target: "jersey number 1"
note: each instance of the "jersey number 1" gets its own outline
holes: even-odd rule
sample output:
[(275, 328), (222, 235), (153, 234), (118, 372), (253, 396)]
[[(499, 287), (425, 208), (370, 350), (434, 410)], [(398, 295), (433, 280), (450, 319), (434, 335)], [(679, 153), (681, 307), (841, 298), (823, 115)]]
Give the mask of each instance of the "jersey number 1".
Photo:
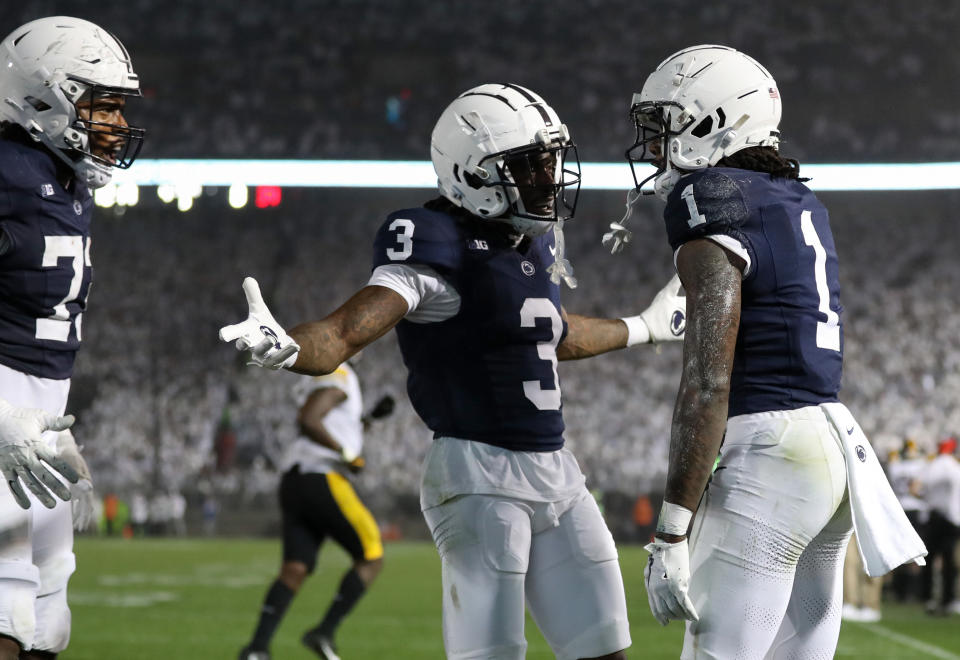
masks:
[(826, 321), (817, 321), (816, 345), (820, 348), (840, 351), (839, 314), (830, 308), (830, 294), (826, 271), (826, 252), (813, 224), (811, 211), (805, 209), (801, 214), (801, 229), (805, 244), (813, 248), (815, 255), (814, 271), (816, 287), (819, 299), (818, 311), (826, 316)]

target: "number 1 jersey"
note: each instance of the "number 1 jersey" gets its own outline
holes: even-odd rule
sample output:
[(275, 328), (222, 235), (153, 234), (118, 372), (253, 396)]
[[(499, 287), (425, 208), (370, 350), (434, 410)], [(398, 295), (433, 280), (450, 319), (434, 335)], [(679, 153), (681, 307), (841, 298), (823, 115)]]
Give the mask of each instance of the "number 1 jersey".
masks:
[(460, 298), (460, 309), (452, 318), (430, 324), (403, 320), (396, 327), (403, 359), (408, 371), (407, 392), (416, 411), (435, 435), (469, 439), (517, 451), (554, 451), (563, 446), (563, 425), (555, 348), (565, 335), (567, 326), (562, 320), (558, 286), (550, 281), (547, 267), (553, 263), (553, 234), (523, 240), (517, 247), (508, 225), (421, 208), (401, 210), (390, 215), (377, 234), (374, 245), (374, 268), (388, 264), (430, 267), (455, 289)]
[(734, 247), (749, 263), (742, 282), (740, 323), (731, 378), (729, 415), (793, 409), (837, 400), (842, 370), (842, 310), (839, 297), (838, 262), (827, 210), (802, 182), (734, 168), (712, 167), (684, 176), (670, 195), (664, 214), (668, 238), (675, 251), (692, 239), (711, 237), (727, 247)]
[(20, 141), (3, 139), (0, 143), (0, 227), (8, 242), (7, 251), (0, 256), (0, 363), (27, 374), (49, 379), (65, 379), (71, 376), (76, 352), (81, 341), (81, 320), (92, 276), (89, 235), (93, 202), (88, 188), (76, 182), (74, 191), (67, 191), (58, 181), (54, 157), (42, 149)]

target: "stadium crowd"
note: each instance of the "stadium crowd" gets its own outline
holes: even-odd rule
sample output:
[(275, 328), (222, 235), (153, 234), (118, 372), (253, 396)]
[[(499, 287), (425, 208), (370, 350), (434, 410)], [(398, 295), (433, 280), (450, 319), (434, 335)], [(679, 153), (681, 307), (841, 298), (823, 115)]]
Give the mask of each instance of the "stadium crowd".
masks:
[[(511, 80), (542, 92), (572, 128), (586, 160), (619, 160), (631, 131), (627, 119), (630, 96), (659, 57), (695, 41), (729, 44), (754, 56), (771, 70), (789, 107), (782, 124), (788, 147), (801, 160), (834, 162), (954, 160), (960, 152), (960, 119), (952, 102), (953, 63), (960, 58), (960, 46), (946, 27), (960, 21), (960, 6), (948, 0), (913, 3), (837, 3), (825, 0), (796, 3), (760, 3), (738, 0), (692, 6), (663, 0), (530, 1), (502, 3), (480, 10), (458, 3), (376, 0), (292, 0), (279, 4), (214, 0), (186, 8), (158, 0), (137, 0), (122, 4), (70, 0), (37, 0), (5, 7), (0, 14), (11, 27), (38, 15), (78, 14), (108, 27), (135, 47), (135, 59), (148, 101), (136, 109), (136, 122), (150, 129), (144, 157), (424, 158), (423, 148), (440, 108), (460, 90), (483, 82)], [(531, 26), (551, 39), (530, 40)]]

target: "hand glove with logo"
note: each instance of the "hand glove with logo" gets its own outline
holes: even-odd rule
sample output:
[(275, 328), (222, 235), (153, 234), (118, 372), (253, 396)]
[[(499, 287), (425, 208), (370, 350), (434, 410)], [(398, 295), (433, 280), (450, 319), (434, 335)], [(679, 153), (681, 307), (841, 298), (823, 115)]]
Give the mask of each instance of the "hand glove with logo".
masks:
[(71, 430), (64, 430), (57, 437), (57, 452), (59, 456), (74, 468), (80, 477), (78, 483), (70, 485), (72, 515), (74, 528), (78, 531), (84, 531), (96, 524), (96, 496), (94, 492), (90, 470), (78, 447)]
[(650, 306), (639, 315), (648, 327), (652, 343), (683, 340), (685, 328), (686, 302), (685, 295), (679, 295), (682, 288), (679, 277), (675, 274), (664, 288), (658, 292)]
[(659, 291), (650, 305), (640, 315), (621, 319), (628, 327), (627, 347), (642, 343), (657, 343), (669, 341), (678, 341), (683, 339), (685, 330), (686, 298), (678, 292), (683, 289), (678, 276), (674, 275), (666, 286)]
[(0, 398), (0, 469), (18, 505), (24, 509), (29, 509), (31, 504), (21, 485), (20, 481), (48, 508), (52, 508), (57, 504), (51, 493), (63, 501), (69, 501), (71, 497), (70, 491), (41, 461), (57, 471), (71, 483), (76, 483), (80, 478), (76, 471), (42, 440), (42, 433), (48, 430), (59, 431), (69, 428), (75, 422), (72, 415), (58, 416), (43, 410), (32, 408), (19, 408)]
[(365, 466), (365, 460), (363, 456), (345, 447), (341, 450), (341, 457), (347, 468), (350, 472), (356, 474), (363, 470)]
[(249, 311), (248, 318), (241, 323), (222, 327), (219, 332), (220, 340), (227, 342), (235, 341), (236, 348), (241, 351), (250, 350), (250, 357), (247, 364), (275, 370), (292, 366), (296, 361), (300, 347), (276, 321), (264, 301), (257, 281), (250, 276), (243, 280), (243, 289), (247, 300)]
[(699, 617), (688, 595), (688, 589), (690, 576), (688, 543), (686, 539), (675, 543), (671, 543), (656, 537), (653, 542), (644, 547), (646, 551), (651, 552), (644, 574), (649, 604), (653, 615), (661, 625), (666, 626), (671, 619), (697, 621)]

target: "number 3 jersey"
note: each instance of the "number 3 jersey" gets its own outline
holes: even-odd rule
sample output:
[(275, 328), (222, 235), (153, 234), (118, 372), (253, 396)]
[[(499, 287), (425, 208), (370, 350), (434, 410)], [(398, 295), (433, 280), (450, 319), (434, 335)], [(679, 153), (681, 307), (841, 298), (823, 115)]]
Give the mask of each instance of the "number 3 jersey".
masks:
[(7, 249), (0, 257), (0, 363), (27, 374), (50, 379), (65, 379), (71, 377), (75, 355), (81, 341), (81, 315), (84, 309), (92, 275), (89, 234), (93, 201), (88, 188), (76, 182), (74, 192), (67, 191), (59, 182), (53, 157), (42, 149), (14, 140), (0, 139), (0, 229), (6, 237)]
[(553, 263), (553, 234), (522, 241), (517, 247), (507, 225), (418, 207), (392, 213), (377, 233), (374, 245), (374, 268), (398, 265), (422, 269), (440, 278), (442, 287), (452, 289), (453, 309), (430, 322), (411, 313), (396, 326), (402, 356), (408, 371), (408, 394), (415, 409), (437, 438), (443, 436), (477, 441), (516, 451), (553, 451), (563, 447), (563, 426), (555, 349), (567, 331), (562, 319), (558, 285), (551, 282), (546, 268)]
[(731, 168), (714, 167), (694, 172), (682, 178), (668, 199), (664, 215), (669, 242), (675, 251), (690, 240), (708, 237), (743, 257), (747, 263), (742, 284), (741, 315), (731, 379), (729, 415), (793, 409), (837, 400), (841, 380), (843, 340), (836, 251), (826, 209), (806, 186), (796, 180), (771, 178), (769, 174)]

